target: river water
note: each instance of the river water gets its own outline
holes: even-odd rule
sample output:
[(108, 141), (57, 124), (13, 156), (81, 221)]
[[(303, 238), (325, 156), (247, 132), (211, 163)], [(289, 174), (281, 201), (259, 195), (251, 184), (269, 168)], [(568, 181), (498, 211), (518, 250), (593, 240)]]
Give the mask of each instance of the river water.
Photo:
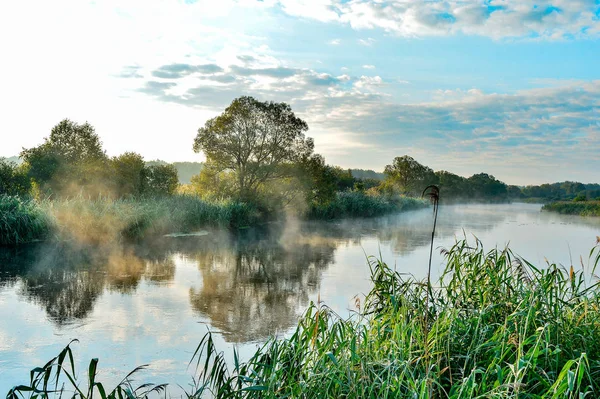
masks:
[[(136, 378), (137, 382), (170, 383), (172, 394), (190, 385), (192, 372), (187, 365), (200, 339), (209, 329), (215, 333), (216, 343), (229, 357), (235, 345), (244, 357), (269, 336), (286, 336), (311, 301), (322, 300), (342, 316), (353, 310), (355, 296), (367, 293), (370, 287), (367, 256), (375, 255), (401, 271), (421, 278), (426, 276), (432, 221), (431, 208), (374, 219), (311, 223), (291, 221), (266, 228), (246, 230), (234, 235), (226, 232), (208, 231), (192, 236), (165, 237), (148, 244), (124, 247), (111, 245), (91, 250), (75, 244), (45, 244), (0, 250), (0, 396), (14, 385), (27, 382), (30, 368), (43, 365), (73, 339), (79, 339), (72, 347), (82, 376), (91, 357), (99, 357), (99, 380), (115, 383), (137, 365), (151, 365)], [(540, 206), (533, 204), (461, 205), (440, 207), (433, 262), (433, 274), (439, 275), (444, 262), (438, 248), (451, 246), (457, 239), (478, 237), (488, 249), (509, 243), (513, 251), (535, 264), (543, 265), (547, 261), (578, 266), (581, 258), (587, 264), (588, 255), (600, 232), (600, 218), (585, 218), (540, 212)]]

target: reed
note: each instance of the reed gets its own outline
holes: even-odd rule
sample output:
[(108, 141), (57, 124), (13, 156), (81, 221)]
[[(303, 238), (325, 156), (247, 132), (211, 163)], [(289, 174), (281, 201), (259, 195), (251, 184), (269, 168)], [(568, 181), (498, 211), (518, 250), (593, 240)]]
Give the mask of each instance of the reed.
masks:
[(576, 215), (585, 216), (600, 216), (600, 201), (558, 201), (547, 204), (542, 207), (542, 210), (554, 212), (562, 214)]
[[(246, 361), (241, 361), (236, 351), (230, 360), (217, 348), (210, 333), (201, 340), (190, 363), (195, 371), (193, 386), (186, 394), (188, 398), (210, 397), (225, 398), (564, 398), (600, 397), (600, 286), (595, 276), (600, 257), (600, 245), (591, 250), (589, 263), (579, 268), (549, 264), (537, 267), (515, 255), (508, 249), (485, 251), (478, 240), (472, 247), (465, 240), (442, 252), (446, 261), (445, 270), (430, 292), (429, 284), (393, 269), (380, 260), (369, 258), (373, 287), (353, 317), (344, 320), (324, 304), (311, 304), (288, 339), (269, 339)], [(64, 367), (58, 367), (57, 361), (73, 354), (63, 352), (45, 366), (32, 371), (30, 384), (17, 387), (9, 392), (9, 399), (44, 396), (48, 388), (41, 383), (52, 380)], [(96, 389), (102, 399), (109, 397), (94, 379), (84, 376), (80, 382), (75, 381), (74, 370), (65, 372), (67, 383), (62, 391), (65, 395), (88, 399)], [(129, 398), (146, 397), (153, 385), (143, 385), (143, 389), (123, 391)], [(95, 375), (97, 360), (93, 360), (88, 375)]]
[(62, 240), (74, 240), (89, 244), (113, 242), (123, 240), (135, 240), (175, 232), (189, 232), (208, 227), (215, 227), (236, 229), (260, 223), (263, 217), (254, 205), (233, 201), (218, 201), (208, 202), (192, 195), (178, 195), (166, 197), (131, 199), (90, 198), (78, 197), (67, 199), (39, 201), (4, 195), (0, 197), (0, 245), (13, 245), (51, 238)]
[(39, 207), (35, 201), (16, 196), (0, 195), (0, 245), (13, 245), (22, 244), (44, 239), (48, 237), (53, 227), (54, 223), (53, 219)]
[(329, 220), (334, 219), (358, 217), (372, 217), (379, 216), (391, 213), (418, 209), (427, 206), (427, 202), (421, 199), (402, 196), (387, 196), (383, 195), (366, 193), (361, 191), (347, 191), (345, 192), (338, 192), (334, 200), (324, 203), (316, 203), (310, 204), (306, 217), (310, 219)]

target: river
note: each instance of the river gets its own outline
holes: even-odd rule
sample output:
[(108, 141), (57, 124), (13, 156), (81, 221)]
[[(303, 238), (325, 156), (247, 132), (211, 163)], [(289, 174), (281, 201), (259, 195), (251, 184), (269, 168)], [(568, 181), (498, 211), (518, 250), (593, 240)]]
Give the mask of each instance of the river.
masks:
[[(115, 383), (137, 365), (151, 365), (136, 377), (137, 382), (170, 383), (172, 394), (190, 385), (192, 370), (186, 367), (203, 334), (210, 329), (215, 333), (216, 343), (229, 357), (235, 345), (244, 357), (270, 335), (285, 336), (311, 301), (321, 300), (341, 315), (347, 316), (354, 307), (354, 297), (368, 292), (370, 287), (367, 256), (375, 255), (401, 271), (422, 278), (426, 276), (432, 223), (431, 208), (373, 219), (326, 222), (290, 222), (259, 229), (250, 229), (237, 234), (215, 231), (200, 232), (196, 235), (165, 237), (145, 245), (118, 246), (112, 245), (92, 250), (80, 248), (77, 244), (41, 244), (0, 250), (0, 396), (15, 384), (28, 382), (30, 368), (44, 364), (73, 339), (80, 340), (72, 346), (82, 376), (90, 359), (99, 356), (99, 380)], [(440, 207), (433, 262), (433, 274), (439, 275), (444, 263), (439, 248), (452, 246), (456, 239), (478, 237), (486, 248), (503, 247), (510, 242), (511, 249), (534, 264), (543, 265), (546, 260), (578, 267), (582, 258), (585, 263), (600, 231), (600, 218), (585, 218), (540, 212), (540, 205), (515, 203), (507, 205), (457, 205)]]

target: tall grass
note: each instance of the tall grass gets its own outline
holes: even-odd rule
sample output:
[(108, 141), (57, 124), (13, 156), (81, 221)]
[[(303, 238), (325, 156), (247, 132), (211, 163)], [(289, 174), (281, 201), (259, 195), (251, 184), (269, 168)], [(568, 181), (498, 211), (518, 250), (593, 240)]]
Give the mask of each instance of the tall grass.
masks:
[(97, 241), (104, 242), (117, 239), (134, 239), (176, 232), (190, 232), (201, 228), (212, 227), (240, 228), (257, 223), (260, 217), (256, 209), (249, 204), (232, 201), (222, 201), (208, 202), (192, 195), (177, 195), (165, 197), (138, 199), (122, 199), (116, 200), (100, 198), (91, 200), (82, 198), (42, 203), (42, 207), (55, 216), (63, 237), (71, 236), (86, 241)]
[[(344, 320), (323, 304), (312, 304), (300, 320), (294, 333), (287, 339), (270, 339), (244, 362), (235, 351), (232, 359), (226, 360), (209, 333), (202, 339), (192, 358), (195, 375), (193, 388), (186, 393), (188, 397), (210, 396), (220, 398), (550, 398), (595, 398), (600, 396), (600, 289), (595, 272), (600, 260), (600, 245), (592, 250), (589, 264), (581, 269), (553, 264), (537, 267), (513, 254), (509, 249), (485, 251), (478, 241), (473, 248), (463, 240), (444, 252), (447, 267), (428, 295), (428, 284), (391, 268), (380, 260), (369, 259), (373, 287), (354, 316)], [(47, 376), (48, 370), (61, 371), (54, 361), (31, 372), (33, 383), (17, 387), (9, 393), (9, 398), (43, 396), (46, 389), (40, 381), (52, 380)], [(80, 398), (90, 398), (97, 384), (85, 392), (73, 378), (69, 377), (64, 393)], [(130, 398), (143, 396), (130, 389)], [(98, 388), (101, 398), (108, 397)]]
[(177, 195), (168, 197), (133, 199), (112, 199), (99, 197), (94, 199), (79, 197), (69, 199), (36, 201), (7, 196), (0, 196), (0, 245), (19, 244), (52, 236), (64, 240), (75, 240), (90, 244), (112, 242), (124, 239), (139, 239), (145, 237), (176, 232), (188, 232), (207, 227), (222, 227), (235, 229), (258, 223), (262, 219), (260, 214), (253, 205), (232, 201), (222, 201), (206, 202), (195, 196)]
[(427, 202), (420, 199), (402, 196), (392, 197), (381, 195), (376, 195), (359, 191), (348, 191), (344, 192), (338, 192), (335, 199), (323, 204), (310, 204), (306, 216), (310, 219), (328, 220), (341, 218), (362, 217), (370, 217), (379, 216), (391, 213), (422, 208), (426, 206)]
[(4, 194), (0, 196), (0, 245), (12, 245), (21, 244), (44, 239), (48, 236), (53, 226), (53, 220), (47, 213), (42, 210), (34, 200), (24, 199), (17, 196), (9, 196)]
[(560, 214), (564, 214), (586, 216), (600, 216), (600, 201), (580, 201), (576, 202), (572, 201), (558, 201), (547, 204), (542, 207), (542, 210), (560, 213)]
[[(60, 239), (75, 240), (90, 244), (136, 239), (177, 232), (188, 232), (209, 227), (216, 227), (238, 229), (264, 222), (269, 217), (268, 212), (258, 209), (256, 205), (230, 200), (205, 201), (196, 196), (182, 194), (171, 196), (152, 198), (121, 199), (76, 197), (68, 199), (34, 201), (5, 196), (0, 197), (0, 245), (17, 244), (47, 237), (51, 234)], [(419, 208), (425, 206), (426, 202), (418, 199), (403, 197), (392, 199), (355, 192), (338, 193), (336, 200), (324, 205), (313, 205), (308, 212), (308, 217), (314, 219), (329, 219), (347, 217), (366, 217), (382, 215), (386, 213)]]
[(600, 296), (597, 282), (589, 283), (583, 271), (554, 265), (539, 269), (512, 254), (510, 250), (494, 250), (486, 253), (479, 244), (474, 249), (462, 242), (445, 252), (447, 266), (430, 299), (426, 302), (427, 284), (396, 272), (380, 261), (370, 261), (374, 288), (366, 298), (362, 316), (343, 321), (325, 306), (311, 306), (291, 338), (283, 341), (271, 340), (248, 361), (229, 366), (206, 339), (197, 352), (204, 361), (199, 368), (202, 386), (217, 397), (253, 398), (298, 397), (307, 398), (566, 398), (595, 397), (600, 396)]

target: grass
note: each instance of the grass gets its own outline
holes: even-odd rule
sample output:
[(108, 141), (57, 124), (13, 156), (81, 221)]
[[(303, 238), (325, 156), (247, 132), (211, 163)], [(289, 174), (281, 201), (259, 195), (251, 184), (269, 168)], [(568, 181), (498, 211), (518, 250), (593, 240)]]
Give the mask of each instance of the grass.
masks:
[(586, 216), (600, 216), (600, 201), (596, 200), (597, 201), (559, 201), (550, 203), (543, 206), (542, 210), (560, 213), (560, 214), (564, 214)]
[(393, 197), (389, 197), (381, 195), (374, 195), (359, 191), (349, 191), (345, 192), (338, 192), (334, 200), (324, 204), (311, 204), (305, 216), (309, 219), (329, 220), (333, 219), (357, 217), (370, 217), (379, 216), (391, 213), (422, 208), (427, 206), (427, 202), (420, 199), (402, 196)]
[[(205, 395), (221, 398), (562, 398), (595, 398), (600, 396), (600, 289), (595, 272), (600, 260), (600, 245), (592, 249), (588, 266), (566, 268), (553, 264), (537, 267), (513, 254), (509, 249), (485, 251), (479, 242), (473, 247), (463, 240), (444, 252), (447, 266), (438, 282), (432, 285), (398, 272), (379, 260), (369, 258), (373, 287), (363, 302), (357, 301), (358, 312), (348, 319), (342, 319), (324, 304), (312, 304), (300, 320), (294, 333), (288, 339), (270, 339), (246, 361), (241, 361), (236, 351), (232, 359), (227, 360), (215, 345), (210, 332), (202, 339), (192, 358), (195, 374), (193, 389), (187, 392), (188, 398)], [(165, 390), (165, 385), (144, 385), (136, 390), (131, 385), (129, 375), (111, 397), (95, 380), (97, 362), (95, 358), (76, 382), (71, 351), (67, 348), (43, 367), (32, 370), (29, 384), (15, 387), (6, 398), (43, 397), (51, 389), (61, 389), (64, 395), (90, 399), (96, 391), (100, 398), (143, 397), (152, 389)], [(60, 371), (67, 383), (48, 385), (48, 381), (58, 381)]]
[(239, 228), (258, 223), (261, 217), (254, 207), (248, 204), (231, 201), (206, 202), (194, 196), (178, 195), (167, 197), (140, 199), (122, 199), (116, 200), (104, 198), (90, 199), (80, 197), (72, 199), (34, 201), (5, 196), (0, 197), (0, 244), (5, 245), (18, 244), (50, 237), (61, 239), (81, 241), (88, 244), (112, 242), (124, 239), (139, 239), (144, 237), (176, 232), (190, 232), (201, 228), (216, 227)]
[[(182, 194), (166, 197), (131, 199), (115, 199), (101, 198), (91, 199), (80, 197), (69, 199), (36, 201), (7, 196), (0, 197), (0, 245), (14, 245), (52, 237), (62, 240), (73, 240), (88, 244), (97, 244), (125, 240), (133, 240), (176, 232), (192, 232), (199, 229), (211, 227), (223, 227), (233, 229), (243, 228), (264, 222), (269, 215), (261, 211), (254, 205), (230, 200), (206, 201), (196, 196)], [(372, 196), (358, 192), (338, 193), (337, 199), (325, 205), (311, 207), (307, 217), (314, 219), (327, 219), (347, 217), (368, 217), (417, 208), (425, 206), (426, 202), (418, 199), (399, 197), (394, 200), (386, 199), (380, 196)]]
[(44, 239), (49, 235), (53, 227), (53, 219), (34, 201), (30, 199), (24, 199), (16, 196), (0, 195), (0, 245), (11, 245), (22, 244)]

